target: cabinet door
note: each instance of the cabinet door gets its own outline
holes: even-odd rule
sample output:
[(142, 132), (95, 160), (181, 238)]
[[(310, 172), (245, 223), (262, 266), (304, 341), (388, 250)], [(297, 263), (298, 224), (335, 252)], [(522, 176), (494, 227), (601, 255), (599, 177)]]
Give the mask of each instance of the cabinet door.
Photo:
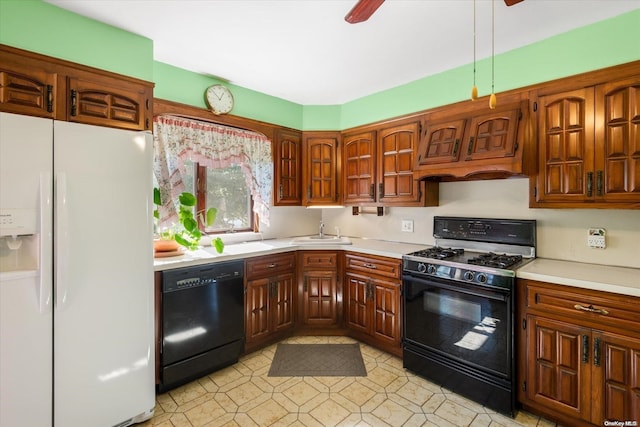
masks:
[(506, 157), (513, 157), (517, 148), (516, 145), (516, 138), (519, 122), (523, 112), (518, 108), (509, 107), (502, 110), (494, 111), (490, 113), (473, 117), (470, 123), (466, 144), (463, 150), (462, 156), (466, 161), (484, 159), (498, 159)]
[(28, 58), (9, 52), (2, 52), (3, 57), (0, 66), (0, 111), (10, 112), (20, 114), (37, 116), (55, 119), (59, 110), (65, 108), (58, 105), (63, 99), (59, 99), (58, 73), (48, 67), (46, 63), (33, 58)]
[(301, 133), (296, 131), (280, 129), (276, 133), (275, 137), (274, 152), (275, 156), (274, 165), (274, 195), (275, 205), (301, 205), (302, 201), (301, 197), (302, 163), (302, 146)]
[(594, 91), (590, 88), (540, 97), (538, 103), (538, 172), (536, 202), (583, 202), (593, 198), (595, 193), (593, 168), (594, 120)]
[(597, 425), (604, 425), (604, 420), (640, 420), (640, 340), (609, 333), (593, 332), (593, 387), (594, 391), (593, 402), (594, 408), (592, 422)]
[(461, 145), (466, 123), (464, 118), (459, 120), (431, 123), (427, 122), (419, 145), (416, 163), (417, 166), (426, 166), (434, 164), (457, 162), (459, 158)]
[(262, 279), (254, 280), (247, 282), (247, 288), (245, 306), (245, 313), (246, 343), (249, 344), (267, 337), (271, 331), (270, 311), (271, 283), (270, 279), (264, 278)]
[(366, 132), (352, 135), (345, 135), (343, 138), (343, 170), (344, 174), (343, 179), (344, 188), (343, 193), (343, 202), (347, 204), (375, 202), (376, 198), (376, 165), (375, 132)]
[(569, 416), (589, 421), (591, 414), (591, 398), (590, 394), (591, 382), (591, 353), (590, 349), (591, 333), (590, 329), (554, 320), (528, 315), (527, 320), (527, 338), (528, 348), (527, 353), (533, 359), (529, 361), (527, 375), (528, 381), (526, 394), (528, 398), (549, 408)]
[(306, 166), (305, 178), (306, 192), (304, 202), (305, 205), (334, 205), (339, 204), (338, 165), (338, 149), (339, 133), (335, 132), (315, 132), (305, 134), (303, 148), (305, 151), (305, 168)]
[(370, 317), (369, 303), (370, 289), (370, 282), (368, 277), (348, 272), (345, 274), (346, 282), (345, 299), (347, 304), (346, 311), (346, 322), (348, 327), (353, 330), (368, 334), (370, 333), (370, 326), (371, 322)]
[(136, 130), (151, 130), (151, 90), (144, 86), (131, 82), (77, 71), (77, 75), (68, 78), (68, 115), (67, 120), (74, 122)]
[(382, 345), (399, 346), (401, 338), (400, 287), (399, 283), (381, 279), (372, 278), (371, 283), (372, 317), (371, 332), (375, 340)]
[(283, 275), (274, 279), (271, 285), (272, 298), (271, 305), (273, 320), (273, 328), (274, 332), (279, 332), (293, 327), (294, 323), (294, 312), (293, 307), (294, 297), (293, 293), (294, 289), (294, 273)]
[(596, 88), (596, 118), (597, 122), (595, 144), (595, 193), (596, 199), (608, 202), (640, 202), (640, 76), (625, 80), (601, 85)]
[(378, 193), (377, 198), (378, 202), (387, 205), (397, 204), (405, 206), (420, 202), (424, 195), (420, 190), (419, 181), (414, 180), (414, 154), (416, 150), (420, 134), (420, 122), (414, 122), (381, 129), (378, 133), (378, 144), (379, 150), (378, 159), (379, 163), (378, 172)]
[(337, 308), (337, 275), (336, 271), (319, 270), (317, 271), (305, 271), (303, 278), (303, 323), (307, 325), (320, 326), (333, 326), (338, 323)]

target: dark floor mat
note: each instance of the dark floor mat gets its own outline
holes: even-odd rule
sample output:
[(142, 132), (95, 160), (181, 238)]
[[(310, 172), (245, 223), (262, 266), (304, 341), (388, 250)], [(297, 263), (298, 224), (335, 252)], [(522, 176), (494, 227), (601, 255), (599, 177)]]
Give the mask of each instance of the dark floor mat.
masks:
[(272, 377), (295, 376), (366, 376), (367, 374), (362, 357), (359, 344), (278, 344), (268, 375)]

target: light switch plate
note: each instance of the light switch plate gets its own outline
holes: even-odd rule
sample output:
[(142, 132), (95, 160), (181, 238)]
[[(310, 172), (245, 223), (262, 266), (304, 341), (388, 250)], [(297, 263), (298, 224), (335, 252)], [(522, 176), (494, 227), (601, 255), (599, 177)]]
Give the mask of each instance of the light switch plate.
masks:
[(406, 220), (402, 220), (401, 231), (406, 232), (413, 232), (413, 228), (414, 224), (413, 220), (408, 220), (404, 219)]
[(603, 228), (599, 228), (593, 227), (595, 228), (589, 228), (588, 233), (588, 246), (592, 248), (598, 248), (602, 249), (606, 248), (606, 230)]

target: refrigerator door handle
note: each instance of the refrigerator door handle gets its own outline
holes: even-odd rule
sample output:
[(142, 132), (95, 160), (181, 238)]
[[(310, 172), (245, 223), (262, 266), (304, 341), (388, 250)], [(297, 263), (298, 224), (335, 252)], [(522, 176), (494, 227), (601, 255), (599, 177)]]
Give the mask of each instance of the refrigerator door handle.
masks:
[(51, 183), (51, 174), (47, 172), (40, 172), (40, 190), (39, 223), (40, 232), (39, 241), (39, 295), (38, 299), (39, 311), (42, 315), (50, 310), (52, 299), (52, 284), (53, 280), (51, 248), (52, 244), (51, 216), (52, 208), (51, 204), (52, 200)]
[[(67, 184), (66, 173), (61, 172), (56, 175), (56, 225), (55, 229), (56, 237), (56, 248), (54, 256), (55, 267), (55, 307), (59, 310), (63, 308), (68, 298), (68, 291), (67, 287), (68, 279), (68, 262), (69, 256), (68, 247), (69, 237), (67, 197)], [(65, 253), (65, 257), (60, 255)]]

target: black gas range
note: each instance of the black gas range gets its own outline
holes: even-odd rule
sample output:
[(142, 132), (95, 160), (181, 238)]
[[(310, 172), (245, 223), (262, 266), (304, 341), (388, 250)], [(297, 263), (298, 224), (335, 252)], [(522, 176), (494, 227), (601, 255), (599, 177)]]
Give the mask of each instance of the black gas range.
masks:
[(493, 219), (453, 217), (434, 217), (434, 236), (437, 246), (403, 256), (404, 321), (403, 326), (403, 366), (451, 390), (468, 397), (490, 408), (512, 416), (515, 406), (514, 313), (513, 293), (516, 269), (535, 258), (536, 222), (531, 220)]

